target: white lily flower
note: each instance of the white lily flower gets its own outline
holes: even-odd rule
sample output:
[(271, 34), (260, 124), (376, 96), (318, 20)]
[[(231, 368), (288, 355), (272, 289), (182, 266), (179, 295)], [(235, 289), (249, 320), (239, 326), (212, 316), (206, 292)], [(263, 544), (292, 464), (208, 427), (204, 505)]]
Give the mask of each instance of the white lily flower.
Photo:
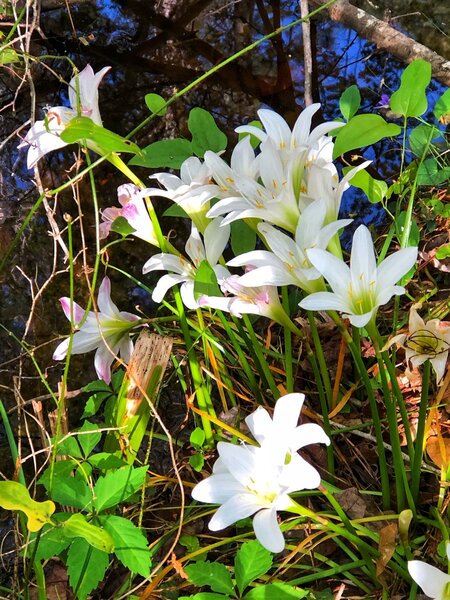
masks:
[[(419, 560), (408, 561), (408, 570), (412, 578), (422, 589), (425, 594), (434, 600), (450, 600), (450, 575), (431, 565)], [(446, 548), (447, 557), (450, 562), (450, 543), (447, 543)]]
[[(90, 311), (80, 328), (72, 337), (71, 354), (80, 354), (91, 351), (97, 348), (94, 361), (95, 369), (99, 378), (109, 384), (111, 380), (111, 365), (113, 361), (119, 354), (125, 362), (129, 362), (133, 349), (133, 344), (129, 336), (129, 332), (136, 324), (140, 317), (134, 314), (118, 310), (117, 306), (111, 300), (111, 286), (109, 278), (105, 277), (100, 286), (97, 301), (99, 312)], [(75, 302), (71, 302), (70, 298), (62, 297), (60, 302), (66, 317), (77, 326), (83, 319), (86, 311)], [(69, 337), (57, 346), (53, 355), (53, 360), (62, 360), (67, 355), (70, 339)]]
[[(389, 346), (395, 343), (406, 349), (406, 361), (408, 365), (411, 364), (414, 369), (429, 360), (435, 372), (438, 386), (445, 373), (450, 347), (450, 322), (444, 322), (438, 319), (431, 319), (426, 322), (419, 316), (415, 307), (413, 306), (410, 311), (409, 320), (409, 329), (408, 334), (400, 334), (392, 338), (389, 342)], [(412, 375), (408, 366), (406, 376)]]
[(161, 302), (168, 290), (176, 284), (181, 284), (180, 291), (183, 302), (188, 309), (195, 309), (199, 307), (194, 295), (194, 286), (196, 271), (202, 261), (207, 260), (213, 269), (220, 285), (221, 280), (229, 276), (229, 272), (218, 261), (227, 245), (230, 233), (230, 226), (222, 226), (222, 219), (215, 219), (209, 223), (204, 234), (204, 242), (202, 242), (198, 229), (192, 224), (191, 234), (186, 243), (185, 250), (192, 262), (190, 262), (180, 255), (161, 253), (151, 257), (143, 266), (143, 273), (159, 270), (166, 270), (170, 273), (160, 278), (152, 294), (152, 299), (156, 302)]
[(299, 306), (307, 310), (336, 310), (344, 313), (344, 317), (349, 318), (353, 326), (363, 327), (373, 319), (379, 306), (386, 304), (393, 296), (404, 293), (404, 288), (395, 284), (400, 279), (412, 268), (417, 258), (417, 247), (405, 248), (395, 252), (380, 263), (377, 268), (374, 247), (369, 230), (364, 225), (360, 225), (353, 236), (353, 243), (351, 253), (350, 268), (341, 260), (329, 252), (319, 249), (307, 250), (308, 258), (314, 266), (330, 284), (333, 292), (320, 292), (311, 294), (301, 301)]
[(110, 232), (112, 223), (119, 217), (124, 217), (135, 231), (131, 234), (138, 237), (151, 244), (159, 247), (158, 240), (144, 201), (142, 190), (132, 183), (120, 185), (117, 190), (119, 203), (121, 204), (121, 208), (115, 207), (108, 207), (101, 212), (103, 221), (100, 225), (100, 239), (106, 238)]
[(56, 150), (68, 145), (59, 136), (72, 119), (80, 115), (90, 117), (97, 125), (102, 125), (98, 104), (98, 88), (102, 79), (111, 67), (105, 67), (96, 74), (88, 64), (80, 73), (71, 79), (68, 91), (71, 108), (57, 106), (49, 109), (44, 120), (36, 121), (18, 147), (23, 148), (28, 148), (27, 165), (29, 169), (33, 168), (41, 157), (51, 151)]
[(209, 207), (208, 201), (217, 195), (217, 191), (216, 186), (210, 184), (211, 175), (211, 171), (207, 163), (202, 163), (198, 157), (190, 157), (182, 163), (180, 170), (180, 177), (173, 174), (162, 172), (155, 174), (149, 177), (155, 179), (167, 189), (162, 191), (160, 188), (148, 188), (141, 191), (142, 195), (153, 195), (168, 198), (181, 207), (191, 219), (194, 223), (199, 231), (203, 233), (209, 221), (206, 217), (206, 213)]
[[(261, 442), (261, 447), (238, 446), (221, 441), (217, 446), (219, 457), (214, 466), (212, 475), (195, 486), (191, 496), (198, 501), (222, 504), (209, 522), (209, 528), (213, 531), (221, 530), (241, 519), (255, 514), (253, 525), (256, 536), (260, 543), (272, 552), (281, 552), (284, 548), (285, 542), (277, 520), (277, 511), (288, 509), (295, 506), (288, 494), (295, 491), (316, 488), (320, 483), (320, 474), (298, 455), (296, 450), (312, 443), (329, 443), (329, 439), (318, 425), (309, 425), (296, 426), (304, 397), (302, 394), (289, 394), (276, 402), (273, 422), (265, 409), (259, 409), (246, 419), (257, 440)], [(282, 428), (287, 428), (287, 438), (282, 436)]]
[(339, 220), (324, 226), (324, 222), (326, 214), (325, 202), (318, 200), (308, 206), (301, 216), (296, 229), (294, 240), (290, 237), (267, 223), (258, 223), (258, 229), (264, 238), (271, 251), (257, 250), (240, 255), (228, 262), (228, 266), (240, 266), (251, 265), (255, 267), (240, 278), (240, 284), (249, 287), (260, 285), (295, 285), (310, 293), (317, 291), (324, 288), (320, 273), (311, 263), (307, 255), (307, 250), (311, 248), (320, 248), (325, 249), (332, 238), (340, 229), (351, 223), (352, 219)]

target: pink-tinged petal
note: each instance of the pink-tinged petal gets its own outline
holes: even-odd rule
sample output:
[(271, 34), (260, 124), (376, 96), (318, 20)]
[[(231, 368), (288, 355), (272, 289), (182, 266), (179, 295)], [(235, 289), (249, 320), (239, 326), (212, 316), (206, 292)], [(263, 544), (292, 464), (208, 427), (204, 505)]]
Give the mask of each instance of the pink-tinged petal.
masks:
[(132, 313), (130, 313), (126, 311), (120, 311), (119, 313), (119, 317), (124, 320), (132, 322), (140, 320), (141, 317)]
[(278, 524), (276, 510), (272, 508), (273, 509), (262, 509), (256, 514), (253, 520), (253, 526), (256, 537), (261, 544), (263, 546), (270, 551), (276, 553), (281, 552), (285, 546), (285, 540)]
[(160, 303), (169, 289), (175, 285), (181, 283), (185, 281), (185, 277), (179, 275), (173, 274), (167, 274), (160, 278), (155, 287), (152, 294), (152, 298), (155, 303)]
[(67, 319), (71, 322), (71, 307), (72, 309), (73, 322), (76, 326), (82, 320), (85, 314), (85, 310), (79, 305), (75, 302), (71, 301), (69, 297), (63, 297), (59, 299), (62, 308)]
[(98, 348), (94, 360), (94, 364), (96, 372), (99, 378), (105, 381), (108, 385), (111, 381), (111, 366), (115, 358), (115, 357), (106, 346), (103, 342)]
[(313, 423), (307, 423), (295, 428), (292, 437), (292, 449), (297, 450), (311, 444), (322, 443), (328, 445), (331, 443), (330, 439), (321, 426)]
[(222, 505), (219, 508), (208, 524), (209, 529), (213, 531), (218, 531), (224, 529), (239, 520), (250, 516), (256, 512), (261, 507), (255, 495), (248, 493), (242, 493), (233, 496)]
[(245, 488), (228, 472), (219, 472), (214, 474), (200, 482), (193, 488), (191, 494), (192, 498), (200, 502), (216, 504), (223, 504), (236, 495), (246, 492)]
[(125, 363), (128, 364), (130, 360), (134, 349), (134, 345), (128, 334), (124, 334), (126, 335), (119, 341), (117, 352)]
[(377, 276), (378, 279), (377, 292), (379, 287), (389, 287), (397, 283), (414, 265), (417, 259), (418, 247), (409, 247), (397, 251), (386, 258), (379, 266)]
[(276, 286), (295, 284), (296, 280), (288, 271), (281, 261), (280, 261), (274, 256), (275, 260), (271, 260), (271, 262), (278, 262), (278, 265), (268, 265), (249, 271), (239, 278), (239, 284), (249, 288), (267, 285)]
[(89, 352), (93, 350), (98, 347), (98, 345), (102, 343), (102, 339), (98, 330), (98, 328), (96, 328), (95, 332), (86, 332), (83, 327), (81, 330), (75, 333), (73, 337), (72, 343), (71, 354), (81, 354)]
[(270, 439), (273, 432), (273, 422), (267, 410), (262, 407), (258, 407), (255, 411), (246, 417), (245, 421), (254, 438), (261, 444), (266, 440)]
[(350, 310), (347, 302), (335, 294), (330, 292), (317, 292), (310, 295), (303, 299), (299, 304), (300, 307), (306, 310), (316, 310), (320, 311), (335, 310), (343, 312)]
[(105, 276), (99, 288), (97, 300), (98, 307), (101, 313), (114, 318), (118, 318), (119, 312), (117, 306), (112, 302), (111, 297), (111, 283), (109, 277)]
[(53, 360), (60, 360), (64, 359), (67, 355), (67, 354), (69, 343), (70, 338), (67, 338), (57, 346), (52, 356)]
[(444, 594), (446, 586), (450, 583), (450, 576), (444, 573), (437, 568), (422, 561), (416, 560), (408, 561), (408, 570), (412, 578), (421, 588), (426, 595), (435, 600), (444, 600)]

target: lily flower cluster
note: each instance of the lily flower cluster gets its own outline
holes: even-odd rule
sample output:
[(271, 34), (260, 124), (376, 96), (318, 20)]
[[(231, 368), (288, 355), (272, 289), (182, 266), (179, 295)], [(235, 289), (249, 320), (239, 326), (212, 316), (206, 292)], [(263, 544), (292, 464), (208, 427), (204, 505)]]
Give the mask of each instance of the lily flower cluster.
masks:
[(216, 503), (221, 505), (209, 522), (209, 529), (213, 531), (222, 530), (239, 520), (254, 515), (253, 526), (257, 539), (269, 550), (276, 553), (284, 549), (285, 541), (277, 520), (277, 512), (281, 510), (295, 511), (297, 505), (288, 494), (301, 490), (317, 488), (320, 484), (320, 476), (317, 470), (300, 456), (297, 451), (310, 444), (321, 443), (329, 445), (330, 440), (321, 427), (316, 424), (297, 425), (304, 400), (304, 394), (292, 393), (279, 398), (276, 404), (272, 419), (266, 409), (260, 407), (245, 419), (247, 426), (260, 446), (236, 445), (226, 442), (219, 442), (217, 446), (219, 457), (213, 466), (213, 474), (196, 485), (192, 491), (192, 497), (196, 500), (207, 503)]

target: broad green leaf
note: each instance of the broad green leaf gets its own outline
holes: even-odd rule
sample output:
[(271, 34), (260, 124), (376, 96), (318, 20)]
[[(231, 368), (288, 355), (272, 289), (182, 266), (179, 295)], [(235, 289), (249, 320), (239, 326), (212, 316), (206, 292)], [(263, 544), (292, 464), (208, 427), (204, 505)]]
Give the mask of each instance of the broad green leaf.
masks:
[(356, 85), (352, 85), (343, 92), (340, 99), (339, 103), (341, 112), (345, 119), (348, 121), (355, 115), (359, 108), (361, 103), (361, 98), (359, 90)]
[(398, 90), (391, 95), (390, 102), (390, 107), (393, 112), (400, 114), (406, 117), (420, 117), (427, 109), (428, 104), (426, 94), (426, 89), (431, 80), (431, 64), (421, 59), (418, 59), (409, 64), (402, 73), (401, 80), (401, 84)]
[(372, 114), (355, 115), (346, 125), (339, 129), (335, 140), (333, 156), (335, 158), (351, 150), (371, 145), (386, 137), (396, 136), (401, 132), (401, 128), (397, 124), (387, 123), (380, 115)]
[(268, 572), (272, 565), (273, 559), (272, 553), (262, 546), (258, 541), (254, 540), (243, 544), (237, 553), (235, 559), (235, 571), (236, 583), (241, 595), (248, 585), (256, 579)]
[(186, 212), (182, 207), (177, 204), (173, 203), (168, 209), (164, 211), (162, 216), (165, 217), (174, 217), (189, 218), (188, 214)]
[(194, 595), (188, 596), (183, 596), (178, 598), (178, 600), (230, 600), (228, 596), (216, 593), (210, 592), (201, 592)]
[(136, 154), (140, 154), (141, 150), (137, 145), (123, 138), (119, 135), (95, 123), (89, 117), (80, 116), (72, 119), (62, 132), (60, 136), (62, 140), (68, 144), (77, 142), (83, 140), (89, 140), (95, 142), (96, 148), (104, 154), (112, 152), (124, 152)]
[(150, 572), (151, 562), (151, 554), (148, 545), (148, 541), (139, 528), (129, 520), (119, 516), (109, 515), (100, 517), (100, 521), (106, 530), (111, 536), (114, 542), (114, 552), (123, 565), (128, 568), (131, 572), (136, 573), (144, 577), (148, 577)]
[(435, 255), (438, 260), (442, 260), (446, 259), (450, 257), (450, 244), (446, 244), (441, 246), (436, 250), (436, 255)]
[(201, 295), (212, 296), (223, 296), (218, 285), (216, 275), (213, 269), (210, 265), (207, 260), (203, 260), (200, 264), (196, 271), (194, 286), (194, 296), (197, 300)]
[(144, 99), (147, 106), (152, 113), (159, 116), (163, 116), (167, 113), (166, 100), (161, 96), (155, 93), (150, 93), (145, 95)]
[(230, 574), (225, 566), (225, 565), (217, 562), (201, 561), (200, 562), (192, 563), (183, 568), (188, 576), (189, 581), (198, 587), (208, 586), (215, 592), (222, 593), (230, 595), (234, 595), (234, 588)]
[(197, 449), (201, 449), (205, 441), (206, 436), (204, 431), (201, 427), (196, 427), (192, 432), (190, 435), (190, 443)]
[(147, 466), (136, 468), (128, 466), (106, 474), (98, 479), (94, 487), (94, 506), (98, 512), (114, 506), (125, 500), (139, 489), (140, 489), (145, 480), (147, 470)]
[(238, 220), (231, 223), (231, 247), (235, 256), (254, 250), (256, 246), (256, 240), (257, 238), (255, 230), (250, 227), (244, 220)]
[(109, 563), (109, 557), (107, 553), (92, 547), (84, 540), (79, 538), (74, 540), (69, 549), (66, 562), (70, 584), (73, 590), (77, 592), (76, 596), (77, 600), (85, 600), (90, 592), (96, 588), (98, 583), (102, 581)]
[(446, 182), (450, 179), (450, 168), (448, 166), (441, 168), (439, 164), (435, 158), (429, 158), (420, 165), (417, 174), (417, 180), (419, 185), (431, 185), (436, 186)]
[(51, 467), (49, 467), (45, 470), (40, 478), (39, 477), (38, 483), (44, 486), (48, 492), (50, 488), (50, 478), (53, 474), (53, 482), (57, 482), (60, 480), (70, 477), (72, 472), (76, 467), (79, 463), (71, 458), (66, 460), (56, 461), (53, 466), (53, 471)]
[[(374, 178), (364, 169), (355, 174), (350, 181), (350, 184), (364, 191), (371, 203), (376, 203), (380, 202), (385, 198), (388, 188), (388, 186), (386, 182), (382, 180), (378, 180)], [(348, 169), (344, 169), (345, 172)]]
[(0, 506), (7, 510), (19, 510), (25, 513), (27, 517), (27, 527), (29, 531), (35, 532), (41, 529), (45, 523), (51, 523), (51, 516), (55, 510), (55, 504), (50, 500), (39, 502), (35, 501), (31, 498), (27, 488), (23, 485), (14, 481), (0, 481)]
[(21, 58), (13, 48), (2, 48), (4, 49), (0, 49), (0, 65), (11, 64), (16, 63), (21, 61)]
[(104, 400), (108, 398), (112, 393), (110, 389), (108, 392), (99, 392), (95, 393), (89, 397), (85, 405), (83, 413), (81, 418), (88, 418), (96, 414)]
[(111, 389), (109, 385), (107, 384), (102, 380), (97, 380), (92, 382), (91, 382), (82, 388), (83, 393), (84, 392), (107, 392), (111, 393)]
[(83, 424), (82, 427), (77, 430), (79, 434), (78, 437), (78, 441), (85, 457), (88, 457), (92, 451), (99, 442), (101, 438), (102, 434), (98, 429), (99, 429), (97, 425), (86, 420)]
[(89, 458), (89, 463), (95, 467), (101, 470), (106, 471), (112, 469), (117, 469), (126, 466), (126, 462), (122, 459), (115, 455), (107, 452), (101, 452), (91, 455)]
[(63, 436), (61, 441), (57, 442), (57, 448), (56, 453), (59, 455), (65, 455), (73, 457), (82, 459), (83, 455), (82, 451), (75, 436), (70, 435), (68, 436)]
[(420, 158), (425, 152), (428, 153), (430, 149), (430, 145), (432, 140), (439, 138), (442, 134), (438, 128), (434, 126), (426, 124), (420, 124), (412, 130), (409, 136), (409, 144), (412, 151)]
[(203, 158), (206, 151), (220, 152), (226, 148), (228, 142), (227, 137), (218, 127), (212, 115), (207, 111), (201, 108), (197, 107), (190, 111), (188, 122), (188, 127), (192, 135), (192, 150), (198, 157)]
[(92, 499), (92, 491), (85, 481), (68, 475), (64, 477), (55, 477), (51, 492), (50, 491), (52, 499), (60, 504), (69, 506), (84, 510), (90, 510)]
[(253, 588), (245, 595), (243, 600), (299, 600), (308, 596), (309, 592), (296, 588), (294, 588), (286, 584), (280, 582), (277, 582), (265, 585), (259, 585)]
[[(261, 140), (252, 134), (242, 132), (240, 133), (239, 134), (239, 141), (250, 135), (250, 140), (251, 146), (255, 149), (261, 142)], [(263, 130), (264, 129), (262, 123), (258, 120), (253, 120), (248, 123), (248, 125), (255, 127), (261, 130)]]
[[(71, 540), (63, 536), (61, 528), (45, 525), (42, 530), (42, 534), (40, 537), (35, 556), (36, 560), (47, 560), (55, 556), (57, 556), (70, 545)], [(34, 545), (36, 536), (30, 540), (30, 543), (27, 549), (27, 557), (31, 556), (34, 549)]]
[(450, 88), (448, 88), (441, 96), (437, 101), (434, 108), (433, 112), (435, 117), (443, 124), (448, 124), (450, 116)]
[(80, 513), (75, 513), (68, 519), (61, 524), (62, 531), (64, 536), (69, 539), (78, 538), (82, 538), (91, 546), (108, 554), (114, 550), (114, 542), (110, 534), (105, 530), (88, 522), (84, 516)]
[(132, 158), (129, 163), (130, 165), (141, 166), (149, 168), (166, 168), (179, 169), (184, 161), (193, 155), (193, 151), (191, 146), (191, 142), (185, 139), (179, 138), (173, 139), (161, 140), (153, 143), (143, 149), (140, 155)]
[(136, 231), (129, 223), (125, 217), (119, 216), (112, 222), (111, 227), (111, 231), (118, 233), (124, 237), (129, 235)]
[(189, 463), (192, 468), (197, 472), (201, 472), (202, 469), (204, 465), (204, 458), (202, 454), (198, 453), (197, 453), (190, 456), (189, 457)]

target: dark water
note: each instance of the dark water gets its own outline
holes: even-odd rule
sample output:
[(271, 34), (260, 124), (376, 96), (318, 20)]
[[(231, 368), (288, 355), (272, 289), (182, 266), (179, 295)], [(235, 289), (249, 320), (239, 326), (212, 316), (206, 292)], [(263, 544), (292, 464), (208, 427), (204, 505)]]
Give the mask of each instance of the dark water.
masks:
[[(112, 66), (100, 89), (100, 109), (105, 127), (125, 135), (148, 115), (143, 96), (152, 91), (167, 98), (219, 62), (277, 27), (298, 18), (298, 2), (242, 0), (238, 2), (161, 0), (153, 3), (139, 0), (76, 2), (67, 10), (43, 0), (39, 30), (34, 30), (30, 52), (36, 56), (51, 56), (31, 65), (36, 94), (36, 118), (42, 118), (44, 107), (67, 104), (66, 86), (53, 75), (59, 73), (67, 83), (72, 73), (69, 63), (57, 56), (70, 56), (80, 69), (89, 63), (97, 71), (106, 65)], [(187, 118), (190, 107), (201, 106), (212, 112), (233, 143), (235, 127), (254, 118), (261, 104), (277, 110), (293, 123), (303, 105), (303, 55), (301, 29), (297, 27), (264, 44), (207, 80), (170, 107), (167, 118), (153, 122), (138, 133), (135, 140), (141, 147), (162, 138), (187, 135)], [(54, 390), (62, 369), (51, 360), (57, 336), (68, 332), (68, 324), (59, 308), (58, 297), (68, 293), (68, 278), (61, 251), (53, 264), (54, 246), (44, 211), (40, 209), (21, 239), (0, 279), (1, 323), (18, 338), (22, 340), (34, 295), (44, 286), (45, 290), (36, 303), (25, 342), (38, 348), (34, 355)], [(355, 82), (361, 90), (363, 111), (374, 111), (381, 93), (397, 87), (403, 65), (341, 25), (329, 22), (323, 17), (314, 21), (313, 33), (315, 62), (314, 85), (315, 100), (322, 102), (322, 120), (338, 117), (338, 99), (344, 89)], [(20, 66), (0, 69), (1, 137), (13, 136), (2, 147), (0, 189), (0, 257), (6, 249), (38, 197), (32, 172), (26, 170), (25, 153), (16, 149), (20, 138), (12, 133), (30, 118), (30, 90), (26, 81), (20, 86), (23, 73)], [(449, 38), (444, 35), (447, 17), (441, 2), (413, 2), (379, 2), (378, 17), (389, 7), (398, 27), (449, 58), (450, 54)], [(75, 218), (82, 210), (88, 261), (84, 267), (80, 257), (75, 266), (77, 300), (83, 305), (87, 294), (84, 271), (92, 266), (94, 250), (94, 212), (89, 181), (83, 180), (76, 193), (68, 190), (59, 195), (54, 206), (56, 223), (63, 229), (65, 212)], [(29, 358), (22, 354), (18, 341), (0, 329), (0, 369), (1, 397), (14, 407), (13, 380), (22, 368), (24, 401), (46, 393)], [(64, 182), (74, 164), (76, 148), (72, 146), (46, 156), (39, 164), (43, 185), (50, 189)], [(148, 316), (156, 311), (148, 295), (112, 269), (113, 297), (124, 311), (139, 305)], [(109, 262), (141, 278), (141, 266), (151, 252), (143, 241), (120, 244), (109, 252)], [(116, 189), (125, 179), (105, 164), (96, 171), (99, 207), (117, 205)], [(398, 168), (399, 145), (385, 141), (367, 155), (376, 160), (375, 167), (382, 178), (392, 176)], [(71, 384), (75, 388), (93, 378), (92, 355), (72, 358)], [(356, 195), (347, 201), (347, 208), (360, 220), (370, 219), (378, 225), (384, 216)], [(437, 97), (443, 87), (433, 81), (429, 98)], [(75, 251), (83, 247), (78, 231), (74, 238)], [(168, 205), (159, 198), (156, 203), (160, 212)], [(164, 232), (173, 224), (162, 218)], [(9, 475), (10, 466), (0, 466), (0, 470)], [(185, 238), (185, 231), (178, 231), (179, 242)], [(145, 179), (150, 172), (136, 170)]]

